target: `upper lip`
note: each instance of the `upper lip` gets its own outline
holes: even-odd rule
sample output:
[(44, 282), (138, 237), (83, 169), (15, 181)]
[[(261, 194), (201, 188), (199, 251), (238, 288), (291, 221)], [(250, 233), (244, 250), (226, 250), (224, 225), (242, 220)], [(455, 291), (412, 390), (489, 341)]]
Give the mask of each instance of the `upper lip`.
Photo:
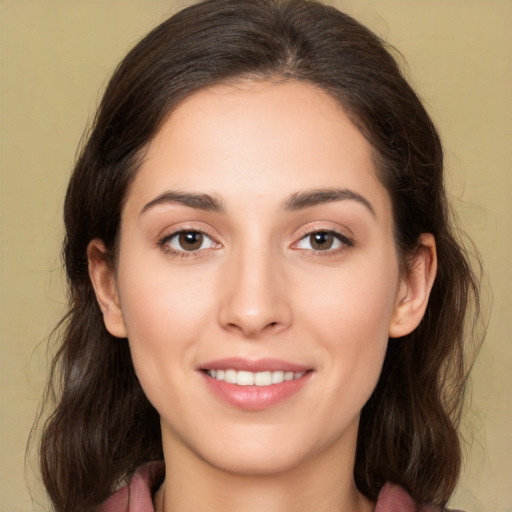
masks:
[(254, 360), (236, 357), (226, 358), (206, 362), (199, 367), (200, 370), (209, 370), (218, 369), (223, 370), (234, 369), (240, 371), (258, 372), (269, 371), (290, 371), (295, 373), (306, 372), (312, 368), (303, 365), (297, 364), (282, 360), (271, 358), (264, 358)]

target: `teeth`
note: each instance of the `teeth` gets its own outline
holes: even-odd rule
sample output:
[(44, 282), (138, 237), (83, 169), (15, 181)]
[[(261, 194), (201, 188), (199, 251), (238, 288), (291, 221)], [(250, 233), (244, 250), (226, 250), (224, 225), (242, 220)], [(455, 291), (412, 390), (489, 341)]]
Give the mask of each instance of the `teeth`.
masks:
[(229, 370), (225, 370), (225, 375), (224, 380), (229, 383), (234, 384), (238, 383), (237, 382), (237, 371), (232, 369), (227, 369)]
[(238, 371), (233, 369), (221, 370), (206, 370), (209, 376), (218, 380), (242, 386), (250, 386), (254, 385), (259, 386), (268, 386), (301, 378), (305, 372), (277, 371), (250, 372), (248, 371)]
[(250, 385), (254, 385), (255, 375), (254, 373), (245, 371), (238, 371), (237, 374), (236, 383), (239, 385), (243, 386)]
[(254, 374), (254, 384), (258, 386), (268, 386), (272, 384), (272, 372), (268, 371), (264, 371), (266, 372), (259, 372)]
[(275, 371), (271, 373), (271, 383), (274, 384), (279, 383), (284, 381), (284, 372), (282, 371)]

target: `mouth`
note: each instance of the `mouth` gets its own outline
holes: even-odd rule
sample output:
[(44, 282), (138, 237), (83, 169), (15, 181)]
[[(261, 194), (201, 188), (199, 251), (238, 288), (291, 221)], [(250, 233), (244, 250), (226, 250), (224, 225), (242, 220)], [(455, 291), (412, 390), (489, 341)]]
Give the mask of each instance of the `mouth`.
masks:
[(208, 388), (214, 395), (223, 402), (235, 408), (252, 411), (259, 411), (269, 408), (286, 401), (301, 391), (310, 380), (310, 376), (314, 373), (313, 369), (279, 360), (269, 359), (254, 361), (236, 358), (213, 361), (202, 366), (201, 370)]

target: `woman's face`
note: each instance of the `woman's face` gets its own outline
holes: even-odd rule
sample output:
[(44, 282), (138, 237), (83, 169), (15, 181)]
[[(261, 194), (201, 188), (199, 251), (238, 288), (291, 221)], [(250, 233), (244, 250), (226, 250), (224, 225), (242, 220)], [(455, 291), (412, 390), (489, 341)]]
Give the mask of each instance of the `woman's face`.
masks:
[(120, 317), (106, 322), (111, 333), (128, 338), (136, 372), (146, 394), (161, 416), (164, 446), (217, 467), (243, 473), (269, 473), (288, 469), (331, 453), (353, 460), (360, 411), (377, 383), (388, 341), (407, 288), (400, 276), (394, 240), (390, 198), (376, 176), (371, 147), (332, 98), (312, 85), (290, 81), (278, 84), (242, 82), (237, 86), (217, 86), (192, 95), (169, 116), (152, 142), (128, 194), (122, 217), (119, 256), (115, 277)]

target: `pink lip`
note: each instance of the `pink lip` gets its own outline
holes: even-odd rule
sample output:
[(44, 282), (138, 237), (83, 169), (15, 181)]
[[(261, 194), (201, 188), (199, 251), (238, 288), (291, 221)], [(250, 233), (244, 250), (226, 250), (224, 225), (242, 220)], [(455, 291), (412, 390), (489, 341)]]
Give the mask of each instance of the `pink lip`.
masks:
[[(300, 391), (309, 380), (312, 374), (311, 368), (275, 359), (262, 359), (253, 361), (237, 358), (231, 358), (208, 362), (201, 366), (201, 373), (209, 390), (222, 401), (234, 407), (250, 411), (260, 411), (280, 404)], [(208, 369), (232, 369), (255, 372), (280, 370), (297, 372), (305, 372), (301, 378), (267, 386), (241, 386), (214, 379), (204, 371)]]
[(210, 361), (203, 364), (198, 368), (202, 370), (219, 369), (223, 370), (232, 369), (240, 371), (260, 372), (265, 371), (276, 371), (280, 370), (287, 371), (291, 371), (295, 373), (305, 372), (311, 369), (311, 368), (281, 360), (270, 358), (251, 360), (236, 357)]

